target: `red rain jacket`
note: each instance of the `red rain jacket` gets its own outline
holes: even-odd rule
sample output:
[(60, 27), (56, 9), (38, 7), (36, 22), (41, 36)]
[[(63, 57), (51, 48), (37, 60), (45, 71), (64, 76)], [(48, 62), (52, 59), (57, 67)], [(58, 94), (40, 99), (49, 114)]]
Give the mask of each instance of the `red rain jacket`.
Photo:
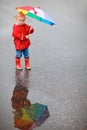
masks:
[(16, 50), (21, 50), (25, 49), (29, 47), (31, 43), (30, 44), (30, 39), (26, 39), (26, 35), (28, 35), (34, 32), (34, 29), (30, 30), (31, 26), (30, 26), (26, 24), (20, 25), (14, 24), (13, 26), (13, 30), (12, 35), (14, 38), (14, 42)]

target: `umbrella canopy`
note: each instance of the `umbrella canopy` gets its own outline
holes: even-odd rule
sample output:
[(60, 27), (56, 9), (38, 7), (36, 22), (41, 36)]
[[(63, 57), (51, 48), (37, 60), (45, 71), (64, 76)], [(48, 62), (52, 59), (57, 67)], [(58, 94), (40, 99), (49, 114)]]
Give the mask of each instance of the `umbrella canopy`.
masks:
[[(43, 116), (47, 118), (44, 118), (44, 122), (50, 115), (49, 114), (48, 107), (46, 105), (38, 103), (34, 103), (36, 104), (32, 104), (29, 108), (28, 110), (26, 106), (26, 110), (28, 114), (29, 116), (30, 114), (30, 116), (35, 123), (36, 121), (36, 124), (38, 124), (37, 122), (39, 121), (40, 123), (40, 120), (42, 123), (41, 118), (42, 120)], [(40, 124), (39, 122), (39, 126), (40, 126)], [(46, 117), (45, 115), (46, 113)]]
[(25, 7), (16, 7), (16, 10), (20, 12), (22, 12), (26, 15), (31, 17), (37, 20), (52, 26), (53, 25), (55, 25), (55, 23), (45, 12), (41, 9), (39, 8), (41, 7), (36, 8), (28, 6), (23, 6)]
[(27, 126), (28, 127), (32, 129), (38, 127), (42, 124), (45, 123), (43, 122), (47, 120), (46, 119), (50, 116), (49, 113), (47, 106), (43, 104), (35, 103), (36, 104), (32, 104), (30, 107), (26, 107), (19, 109), (21, 110), (17, 110), (13, 113), (15, 114), (14, 117), (14, 126), (18, 128), (22, 128), (21, 129)]

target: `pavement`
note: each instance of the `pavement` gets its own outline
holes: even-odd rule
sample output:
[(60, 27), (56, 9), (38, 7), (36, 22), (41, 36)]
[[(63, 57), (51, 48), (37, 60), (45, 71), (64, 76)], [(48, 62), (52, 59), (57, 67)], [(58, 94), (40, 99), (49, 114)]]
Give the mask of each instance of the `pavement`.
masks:
[(18, 129), (14, 127), (14, 117), (11, 99), (13, 95), (13, 91), (17, 83), (17, 72), (15, 68), (15, 51), (12, 36), (11, 37), (12, 30), (12, 26), (14, 22), (14, 17), (16, 13), (15, 7), (20, 6), (32, 5), (36, 7), (40, 6), (44, 11), (48, 13), (51, 18), (56, 22), (56, 26), (50, 26), (35, 20), (31, 18), (27, 18), (26, 22), (34, 27), (35, 33), (30, 36), (31, 41), (30, 54), (31, 64), (32, 68), (31, 71), (27, 72), (24, 67), (24, 61), (23, 56), (21, 60), (23, 67), (23, 71), (19, 73), (19, 81), (26, 86), (30, 90), (27, 97), (32, 103), (36, 103), (36, 102), (47, 105), (50, 113), (50, 117), (39, 127), (36, 128), (36, 130), (87, 130), (87, 0), (49, 0), (51, 1), (46, 0), (42, 1), (43, 0), (23, 0), (19, 1), (17, 0), (13, 1), (9, 0), (0, 0), (0, 18), (1, 19), (0, 24), (0, 42), (1, 40), (0, 47), (0, 130), (14, 130)]

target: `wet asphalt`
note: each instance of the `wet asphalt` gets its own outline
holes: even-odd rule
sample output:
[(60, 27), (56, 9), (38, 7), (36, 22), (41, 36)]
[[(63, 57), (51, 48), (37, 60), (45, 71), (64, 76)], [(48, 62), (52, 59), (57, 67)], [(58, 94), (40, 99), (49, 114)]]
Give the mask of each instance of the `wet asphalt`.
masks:
[[(11, 99), (13, 95), (13, 91), (17, 83), (17, 77), (18, 75), (21, 83), (25, 85), (29, 89), (28, 98), (32, 103), (37, 103), (35, 102), (41, 103), (47, 105), (50, 113), (50, 117), (39, 127), (35, 130), (87, 130), (87, 0), (49, 0), (51, 1), (46, 0), (42, 1), (43, 0), (23, 0), (19, 1), (17, 0), (13, 1), (9, 0), (0, 0), (0, 59), (0, 130), (14, 130), (18, 129), (14, 127), (13, 112), (12, 104)], [(27, 18), (26, 22), (34, 27), (35, 33), (30, 36), (31, 41), (30, 54), (31, 65), (32, 67), (31, 71), (26, 71), (24, 67), (24, 61), (23, 56), (21, 60), (23, 68), (23, 71), (19, 72), (19, 76), (15, 68), (15, 51), (12, 36), (11, 38), (12, 26), (14, 22), (14, 18), (13, 18), (16, 13), (15, 7), (20, 6), (24, 6), (29, 5), (37, 7), (40, 6), (44, 11), (48, 13), (51, 18), (56, 22), (56, 26), (50, 26), (35, 20), (31, 18)]]

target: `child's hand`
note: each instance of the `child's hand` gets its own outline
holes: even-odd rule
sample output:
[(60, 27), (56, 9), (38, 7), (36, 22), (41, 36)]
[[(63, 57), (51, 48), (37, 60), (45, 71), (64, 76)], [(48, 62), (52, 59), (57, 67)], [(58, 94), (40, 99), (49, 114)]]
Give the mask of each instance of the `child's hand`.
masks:
[(26, 35), (26, 39), (29, 39), (29, 35)]
[(34, 29), (33, 28), (31, 25), (30, 30), (30, 31)]
[(34, 32), (34, 29), (31, 25), (30, 30), (30, 34)]

